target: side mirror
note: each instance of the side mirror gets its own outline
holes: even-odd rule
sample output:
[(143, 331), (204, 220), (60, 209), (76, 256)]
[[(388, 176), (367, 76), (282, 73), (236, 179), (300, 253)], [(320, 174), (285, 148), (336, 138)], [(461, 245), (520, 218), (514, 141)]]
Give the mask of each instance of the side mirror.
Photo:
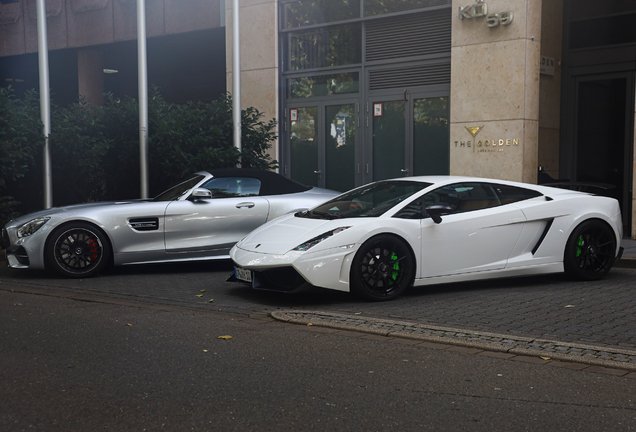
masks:
[(195, 188), (189, 198), (189, 199), (194, 201), (202, 199), (211, 199), (212, 195), (211, 191), (205, 188)]
[(425, 209), (427, 213), (432, 219), (434, 223), (438, 224), (442, 222), (441, 215), (446, 215), (454, 211), (454, 207), (448, 204), (444, 203), (440, 203), (438, 204), (433, 204), (426, 207)]

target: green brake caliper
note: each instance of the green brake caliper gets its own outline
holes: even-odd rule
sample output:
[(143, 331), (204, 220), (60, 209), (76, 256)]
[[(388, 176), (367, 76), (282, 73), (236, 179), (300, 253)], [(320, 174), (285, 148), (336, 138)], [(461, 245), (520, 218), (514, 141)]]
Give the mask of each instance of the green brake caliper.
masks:
[(582, 234), (579, 238), (576, 250), (576, 256), (577, 258), (581, 255), (582, 251), (582, 247), (584, 243), (583, 237)]
[(392, 253), (391, 259), (393, 263), (393, 270), (391, 276), (393, 281), (396, 281), (399, 273), (399, 267), (398, 256), (394, 253)]

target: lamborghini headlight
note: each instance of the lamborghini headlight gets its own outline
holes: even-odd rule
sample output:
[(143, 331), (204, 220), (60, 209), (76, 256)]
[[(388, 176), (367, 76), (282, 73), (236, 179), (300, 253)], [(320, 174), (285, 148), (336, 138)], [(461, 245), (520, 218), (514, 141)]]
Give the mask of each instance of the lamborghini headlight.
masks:
[(17, 229), (17, 237), (22, 238), (30, 236), (40, 229), (51, 217), (40, 217), (42, 218), (37, 218), (30, 221), (24, 224)]
[(295, 251), (306, 251), (310, 249), (321, 242), (351, 227), (349, 225), (344, 227), (340, 227), (313, 238), (305, 242), (298, 246), (293, 249)]

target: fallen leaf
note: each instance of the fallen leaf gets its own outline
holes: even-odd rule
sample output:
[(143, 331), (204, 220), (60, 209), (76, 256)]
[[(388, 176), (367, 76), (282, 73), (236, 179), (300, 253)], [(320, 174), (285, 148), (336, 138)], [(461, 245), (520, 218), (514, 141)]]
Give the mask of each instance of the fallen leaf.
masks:
[(363, 313), (361, 312), (357, 313), (355, 313), (355, 315), (359, 315)]
[(312, 323), (308, 323), (307, 326), (313, 326), (313, 324)]
[(202, 291), (202, 293), (206, 291), (207, 290), (200, 290), (201, 293)]
[(549, 360), (552, 358), (548, 357), (540, 356), (541, 359), (545, 360)]
[(127, 326), (131, 326), (133, 325), (129, 323), (128, 325), (127, 323)]
[(203, 297), (203, 294), (198, 294), (200, 295), (196, 295), (196, 297)]
[(575, 305), (566, 305), (565, 308), (571, 308), (575, 307)]
[(210, 299), (209, 301), (210, 303), (215, 301), (213, 300), (215, 299)]
[(232, 339), (232, 336), (226, 335), (222, 336), (219, 336), (218, 339), (223, 339), (227, 340)]
[(209, 351), (204, 349), (203, 352), (207, 352)]
[(22, 306), (22, 304), (20, 303), (14, 303), (14, 306)]

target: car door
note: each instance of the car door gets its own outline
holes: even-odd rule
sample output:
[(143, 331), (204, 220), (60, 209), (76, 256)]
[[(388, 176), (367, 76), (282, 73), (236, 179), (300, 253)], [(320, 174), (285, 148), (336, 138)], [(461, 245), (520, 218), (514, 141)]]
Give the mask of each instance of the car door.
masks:
[(218, 250), (222, 252), (227, 251), (239, 240), (257, 227), (266, 222), (269, 211), (269, 203), (265, 198), (258, 196), (260, 183), (256, 179), (236, 177), (221, 178), (213, 179), (201, 186), (212, 191), (212, 198), (176, 201), (169, 204), (165, 214), (165, 245), (167, 253), (180, 253)]
[(431, 218), (424, 218), (421, 223), (422, 237), (422, 259), (419, 273), (421, 278), (503, 269), (521, 233), (526, 218), (521, 210), (511, 205), (503, 205), (488, 183), (459, 183), (443, 187), (424, 195), (425, 206), (436, 203), (447, 203), (454, 207), (453, 213), (442, 216), (442, 222), (436, 225)]

